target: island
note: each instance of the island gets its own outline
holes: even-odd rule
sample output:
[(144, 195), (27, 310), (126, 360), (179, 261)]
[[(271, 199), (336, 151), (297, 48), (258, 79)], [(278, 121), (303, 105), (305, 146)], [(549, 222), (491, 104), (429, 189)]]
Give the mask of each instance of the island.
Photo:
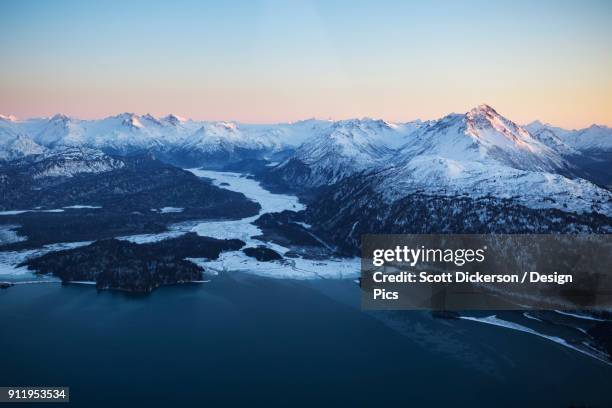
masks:
[(94, 282), (98, 289), (108, 289), (142, 293), (147, 293), (163, 285), (200, 281), (203, 280), (204, 269), (184, 258), (200, 258), (217, 259), (221, 252), (240, 250), (246, 243), (237, 239), (223, 240), (200, 236), (195, 233), (187, 233), (181, 236), (152, 243), (138, 244), (124, 240), (112, 239), (100, 240), (86, 246), (46, 254), (26, 261), (22, 264), (40, 274), (50, 274), (59, 278), (64, 282)]

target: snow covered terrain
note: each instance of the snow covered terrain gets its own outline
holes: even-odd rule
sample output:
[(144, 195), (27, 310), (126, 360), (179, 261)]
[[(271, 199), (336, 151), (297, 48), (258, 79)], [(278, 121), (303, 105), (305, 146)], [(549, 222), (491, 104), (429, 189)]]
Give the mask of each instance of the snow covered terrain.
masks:
[[(183, 223), (172, 226), (169, 232), (121, 237), (122, 239), (137, 243), (148, 243), (179, 236), (188, 232), (195, 232), (199, 235), (221, 239), (239, 239), (245, 242), (247, 247), (265, 246), (284, 256), (291, 249), (276, 244), (259, 240), (253, 237), (262, 235), (262, 230), (252, 223), (263, 214), (281, 212), (286, 210), (299, 211), (305, 209), (296, 196), (283, 194), (274, 194), (263, 188), (260, 183), (242, 174), (196, 169), (190, 169), (195, 175), (212, 180), (215, 185), (229, 190), (243, 193), (248, 198), (259, 203), (262, 207), (258, 215), (237, 220), (229, 220)], [(218, 260), (196, 259), (189, 259), (209, 271), (240, 271), (275, 278), (305, 279), (322, 278), (355, 278), (360, 272), (360, 258), (334, 258), (323, 260), (308, 259), (301, 257), (291, 258), (287, 257), (280, 261), (260, 262), (240, 251), (222, 252)]]
[(568, 153), (596, 151), (603, 151), (608, 152), (612, 151), (612, 129), (606, 126), (594, 125), (584, 129), (574, 130), (567, 130), (537, 121), (535, 121), (525, 126), (534, 136), (540, 138), (545, 137), (551, 140), (550, 145), (563, 144), (565, 149), (569, 148)]
[[(263, 214), (287, 210), (296, 211), (304, 210), (304, 206), (299, 202), (297, 197), (291, 195), (271, 193), (265, 189), (256, 181), (238, 173), (219, 172), (195, 169), (190, 169), (195, 175), (212, 179), (214, 184), (227, 189), (243, 193), (249, 198), (259, 203), (262, 208), (259, 214), (255, 216), (233, 221), (202, 222), (190, 229), (199, 235), (223, 239), (237, 238), (245, 242), (247, 247), (264, 245), (284, 256), (290, 249), (279, 245), (254, 239), (254, 236), (262, 235), (262, 231), (253, 222)], [(315, 260), (300, 258), (286, 258), (281, 261), (259, 262), (240, 251), (223, 252), (217, 260), (210, 261), (202, 259), (192, 260), (206, 269), (220, 271), (229, 271), (236, 270), (276, 278), (306, 279), (319, 278), (353, 278), (359, 275), (360, 265), (360, 258), (334, 258), (327, 260)]]
[(427, 194), (449, 196), (465, 195), (476, 198), (491, 196), (510, 199), (529, 208), (555, 208), (560, 210), (579, 213), (596, 212), (612, 216), (612, 193), (584, 179), (571, 179), (555, 173), (523, 170), (505, 166), (494, 162), (488, 163), (481, 161), (468, 161), (433, 155), (418, 155), (411, 159), (388, 168), (372, 176), (372, 185), (384, 201), (391, 202), (415, 192), (426, 192)]
[(253, 125), (230, 122), (211, 122), (188, 120), (172, 114), (158, 119), (150, 114), (138, 115), (131, 113), (123, 113), (118, 115), (98, 120), (82, 120), (59, 114), (49, 118), (38, 118), (22, 120), (7, 116), (0, 116), (0, 160), (9, 160), (63, 147), (86, 147), (103, 151), (112, 154), (124, 154), (146, 150), (150, 150), (168, 155), (170, 158), (187, 154), (195, 155), (199, 159), (218, 153), (233, 154), (236, 150), (259, 151), (277, 151), (298, 146), (320, 128), (326, 128), (332, 123), (328, 121), (310, 120), (286, 124), (264, 125)]
[(383, 165), (396, 153), (396, 149), (406, 143), (408, 135), (419, 127), (419, 123), (400, 125), (391, 124), (381, 120), (359, 119), (334, 122), (330, 127), (321, 129), (299, 147), (293, 155), (275, 168), (273, 172), (281, 174), (286, 172), (297, 165), (308, 169), (308, 173), (298, 179), (300, 183), (306, 186), (315, 186), (331, 184), (355, 173)]
[(402, 149), (399, 156), (404, 160), (423, 155), (444, 157), (455, 161), (499, 164), (518, 169), (534, 171), (554, 171), (568, 166), (559, 154), (546, 145), (531, 136), (527, 130), (502, 116), (488, 105), (481, 105), (464, 114), (452, 114), (421, 127), (409, 138), (408, 142)]
[[(409, 137), (416, 132), (417, 141), (446, 127), (460, 128), (461, 133), (467, 132), (478, 146), (477, 152), (493, 154), (492, 148), (497, 147), (505, 151), (507, 159), (516, 164), (521, 158), (529, 157), (521, 153), (531, 152), (539, 158), (535, 161), (528, 159), (529, 165), (535, 165), (539, 160), (541, 166), (559, 165), (554, 154), (546, 149), (555, 147), (537, 137), (530, 137), (546, 131), (568, 147), (581, 151), (597, 149), (612, 149), (612, 129), (596, 125), (580, 130), (565, 130), (536, 121), (524, 127), (519, 126), (498, 114), (494, 109), (486, 105), (480, 105), (464, 115), (452, 114), (438, 120), (424, 122), (390, 123), (382, 120), (364, 119), (354, 119), (337, 121), (312, 119), (290, 123), (259, 125), (220, 121), (216, 122), (196, 121), (171, 114), (160, 118), (147, 114), (124, 113), (98, 120), (83, 120), (59, 114), (49, 118), (19, 119), (9, 115), (0, 115), (0, 159), (6, 159), (11, 146), (14, 152), (22, 155), (39, 154), (46, 149), (69, 146), (99, 149), (108, 153), (125, 153), (146, 149), (170, 150), (174, 149), (211, 151), (245, 149), (272, 151), (298, 147), (311, 140), (318, 146), (329, 145), (346, 157), (355, 157), (358, 162), (368, 150), (382, 147), (396, 149), (415, 138)], [(315, 159), (320, 154), (313, 145), (305, 146), (302, 152), (304, 159)]]
[(38, 257), (50, 252), (58, 251), (75, 248), (91, 244), (90, 240), (84, 242), (62, 243), (46, 245), (41, 248), (29, 250), (17, 251), (0, 251), (0, 281), (18, 282), (23, 281), (59, 281), (58, 279), (50, 276), (43, 276), (37, 275), (32, 271), (28, 270), (26, 266), (17, 266), (29, 258)]

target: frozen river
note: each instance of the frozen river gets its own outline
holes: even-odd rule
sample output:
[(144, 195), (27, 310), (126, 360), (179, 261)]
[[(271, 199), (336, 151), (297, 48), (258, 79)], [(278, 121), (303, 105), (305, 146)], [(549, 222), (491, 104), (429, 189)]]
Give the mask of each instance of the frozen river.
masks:
[[(252, 238), (263, 233), (256, 225), (251, 223), (264, 213), (281, 212), (285, 210), (298, 211), (305, 209), (296, 196), (272, 193), (262, 187), (260, 183), (239, 173), (223, 172), (194, 169), (189, 169), (197, 176), (211, 179), (215, 185), (229, 190), (243, 193), (246, 197), (260, 204), (262, 209), (258, 215), (239, 220), (227, 221), (201, 222), (190, 229), (199, 235), (227, 239), (236, 238), (245, 242), (248, 247), (263, 245), (283, 255), (291, 249), (272, 243), (266, 243)], [(253, 258), (247, 256), (241, 251), (223, 252), (219, 259), (212, 261), (197, 259), (191, 259), (206, 269), (217, 271), (240, 271), (269, 277), (280, 278), (306, 279), (319, 278), (354, 278), (358, 276), (360, 266), (358, 258), (334, 258), (327, 260), (312, 260), (301, 258), (286, 258), (282, 261), (266, 262), (259, 262)]]
[[(299, 211), (305, 208), (296, 196), (272, 193), (261, 186), (259, 182), (239, 173), (193, 169), (189, 169), (194, 175), (212, 180), (213, 184), (221, 188), (242, 193), (248, 198), (260, 204), (261, 209), (258, 215), (237, 220), (205, 221), (184, 222), (170, 226), (169, 231), (158, 234), (145, 234), (126, 236), (118, 238), (137, 243), (153, 242), (182, 235), (188, 232), (195, 232), (199, 235), (220, 239), (240, 239), (246, 243), (246, 247), (265, 246), (284, 256), (290, 249), (273, 243), (263, 242), (253, 238), (263, 233), (253, 222), (264, 213), (281, 212), (285, 210)], [(189, 260), (205, 268), (207, 272), (218, 273), (224, 271), (238, 271), (276, 278), (306, 279), (327, 278), (356, 278), (359, 274), (359, 258), (334, 258), (323, 260), (316, 260), (301, 258), (286, 258), (282, 261), (260, 262), (246, 255), (241, 251), (224, 252), (217, 260), (195, 258)], [(18, 264), (27, 258), (49, 252), (89, 244), (89, 242), (77, 243), (53, 244), (40, 249), (14, 252), (0, 252), (0, 280), (17, 281), (41, 279), (23, 267), (17, 268)]]
[[(261, 210), (257, 215), (237, 220), (206, 221), (194, 223), (182, 223), (170, 227), (170, 231), (160, 234), (148, 234), (128, 236), (121, 238), (138, 243), (150, 242), (181, 235), (187, 232), (195, 232), (199, 235), (220, 239), (239, 239), (245, 242), (247, 247), (264, 246), (284, 255), (291, 249), (269, 242), (264, 242), (254, 238), (263, 234), (261, 229), (252, 223), (263, 214), (286, 211), (302, 211), (306, 207), (293, 195), (272, 193), (261, 186), (260, 183), (240, 173), (195, 169), (187, 169), (199, 177), (210, 179), (218, 187), (241, 193), (251, 200), (260, 204)], [(304, 279), (329, 278), (356, 278), (359, 274), (360, 263), (359, 258), (333, 258), (325, 260), (316, 260), (301, 258), (286, 258), (282, 261), (260, 262), (240, 251), (223, 252), (217, 260), (190, 258), (191, 261), (203, 267), (206, 271), (215, 273), (231, 271), (237, 271), (275, 278)]]

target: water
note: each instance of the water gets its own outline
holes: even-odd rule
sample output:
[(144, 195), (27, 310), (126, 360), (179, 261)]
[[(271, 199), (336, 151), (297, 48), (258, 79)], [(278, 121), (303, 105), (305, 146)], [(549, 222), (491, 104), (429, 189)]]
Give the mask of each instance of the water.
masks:
[(359, 309), (359, 288), (349, 280), (281, 280), (227, 272), (205, 284), (165, 287), (147, 296), (132, 296), (122, 293), (98, 292), (91, 286), (52, 283), (16, 286), (0, 292), (0, 319), (2, 323), (0, 385), (54, 385), (71, 387), (71, 406), (146, 406), (240, 405), (265, 404), (289, 406), (307, 406), (316, 403), (368, 406), (398, 403), (402, 406), (568, 406), (575, 403), (610, 407), (612, 400), (609, 390), (612, 368), (596, 360), (532, 335), (466, 321), (434, 319), (422, 311), (372, 315)]

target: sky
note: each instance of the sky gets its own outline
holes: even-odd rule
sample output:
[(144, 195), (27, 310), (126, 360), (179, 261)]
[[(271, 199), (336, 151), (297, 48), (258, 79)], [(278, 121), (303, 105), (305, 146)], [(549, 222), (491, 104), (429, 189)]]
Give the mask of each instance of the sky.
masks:
[(547, 1), (407, 1), (300, 1), (296, 0), (202, 1), (64, 1), (3, 0), (0, 9), (0, 113), (24, 118), (62, 113), (82, 118), (99, 118), (123, 112), (159, 115), (171, 113), (200, 120), (231, 120), (256, 123), (288, 122), (313, 117), (339, 119), (358, 117), (382, 118), (391, 122), (437, 118), (452, 112), (464, 112), (484, 102), (521, 124), (535, 119), (574, 129), (595, 123), (612, 126), (612, 1)]

